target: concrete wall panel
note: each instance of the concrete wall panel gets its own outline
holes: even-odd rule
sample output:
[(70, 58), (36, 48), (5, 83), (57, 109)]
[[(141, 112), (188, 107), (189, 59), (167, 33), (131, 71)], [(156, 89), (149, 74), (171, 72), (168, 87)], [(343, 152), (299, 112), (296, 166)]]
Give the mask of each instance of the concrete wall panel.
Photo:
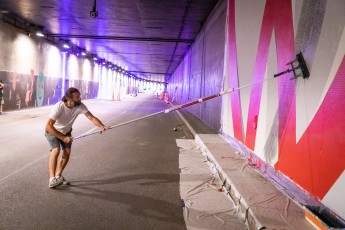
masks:
[[(208, 96), (212, 95), (221, 91), (223, 86), (224, 43), (225, 37), (226, 7), (226, 1), (221, 1), (220, 3), (210, 16), (208, 21), (195, 42), (182, 62), (169, 80), (169, 94), (174, 94), (177, 85), (177, 94), (180, 95), (182, 100), (177, 103), (187, 103)], [(197, 117), (214, 130), (220, 130), (221, 104), (222, 98), (218, 98), (213, 100), (191, 106), (186, 109)]]

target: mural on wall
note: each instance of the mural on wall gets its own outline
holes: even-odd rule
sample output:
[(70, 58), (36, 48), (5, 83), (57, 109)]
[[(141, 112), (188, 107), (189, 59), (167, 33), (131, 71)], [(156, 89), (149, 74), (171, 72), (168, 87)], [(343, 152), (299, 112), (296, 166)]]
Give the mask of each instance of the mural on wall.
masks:
[(42, 72), (40, 72), (37, 78), (36, 85), (36, 98), (37, 106), (39, 107), (43, 106), (44, 96), (45, 89), (44, 91), (45, 83), (45, 79)]
[[(37, 75), (36, 76), (34, 70), (30, 70), (30, 74), (19, 74), (15, 72), (10, 72), (0, 71), (0, 79), (5, 83), (4, 94), (4, 111), (20, 110), (25, 108), (40, 107), (54, 104), (62, 99), (62, 78), (51, 78), (44, 76), (42, 72)], [(83, 99), (92, 99), (97, 97), (98, 82), (96, 82), (77, 80), (72, 81), (73, 85), (79, 89)], [(72, 86), (67, 79), (66, 89)]]
[[(226, 53), (228, 55), (227, 60), (225, 66), (229, 68), (227, 70), (230, 77), (229, 82), (230, 80), (230, 87), (237, 88), (239, 87), (238, 71), (237, 66), (237, 56), (235, 24), (235, 1), (228, 1), (228, 16), (227, 31), (228, 31), (227, 35), (228, 39), (227, 44), (228, 49)], [(231, 92), (230, 97), (232, 109), (231, 110), (233, 123), (234, 137), (243, 144), (244, 142), (244, 132), (242, 124), (243, 122), (241, 112), (240, 91), (236, 91), (232, 93)]]
[(30, 78), (28, 82), (27, 83), (25, 98), (25, 107), (27, 108), (32, 106), (31, 101), (32, 103), (32, 98), (34, 86), (34, 81), (35, 77), (34, 74), (34, 70), (31, 70)]
[(15, 72), (10, 73), (8, 72), (0, 71), (0, 79), (5, 83), (4, 92), (4, 99), (5, 103), (4, 107), (4, 111), (12, 110), (16, 110), (33, 106), (34, 101), (32, 95), (33, 90), (31, 88), (34, 80), (32, 79), (31, 75), (19, 74)]
[[(343, 200), (345, 177), (345, 119), (345, 59), (345, 1), (309, 0), (298, 1), (286, 0), (264, 0), (260, 1), (250, 0), (228, 0), (224, 67), (224, 89), (250, 86), (223, 97), (221, 134), (233, 143), (252, 160), (252, 164), (264, 172), (277, 173), (275, 176), (294, 183), (340, 216), (345, 219), (345, 202), (338, 202)], [(197, 74), (201, 64), (193, 62), (195, 56), (197, 61), (206, 58), (197, 53), (204, 48), (198, 41), (208, 35), (203, 31), (169, 80), (169, 93), (173, 93), (179, 82), (184, 84), (177, 88), (182, 95), (179, 104), (186, 103), (197, 97), (202, 90), (200, 82), (203, 77)], [(293, 74), (288, 73), (278, 78), (273, 78), (274, 74), (284, 71), (288, 68), (287, 64), (295, 59), (298, 52), (303, 53), (311, 75), (308, 79), (298, 78), (292, 80)], [(199, 105), (188, 108), (198, 118)], [(207, 72), (205, 76), (212, 80), (217, 77)], [(280, 172), (286, 176), (281, 178)]]
[[(345, 170), (345, 158), (343, 152), (345, 148), (345, 123), (343, 118), (345, 114), (345, 104), (343, 99), (345, 95), (345, 65), (344, 50), (338, 50), (337, 58), (333, 56), (328, 57), (340, 64), (336, 67), (329, 89), (322, 85), (321, 89), (327, 90), (323, 99), (300, 138), (297, 138), (296, 134), (298, 129), (296, 111), (297, 102), (305, 99), (297, 96), (297, 81), (304, 81), (305, 88), (312, 87), (307, 85), (312, 83), (307, 80), (291, 80), (292, 74), (276, 79), (278, 94), (268, 94), (268, 98), (275, 96), (278, 97), (278, 107), (276, 111), (275, 121), (265, 121), (268, 114), (275, 110), (266, 106), (262, 107), (263, 83), (253, 85), (249, 94), (248, 114), (244, 113), (242, 100), (246, 97), (239, 92), (230, 95), (233, 133), (235, 138), (253, 152), (259, 140), (268, 143), (274, 149), (277, 161), (272, 164), (276, 170), (281, 172), (313, 196), (321, 201), (332, 188)], [(292, 1), (280, 0), (266, 0), (263, 13), (261, 27), (257, 43), (256, 57), (252, 73), (252, 83), (262, 80), (266, 77), (270, 45), (274, 39), (275, 44), (276, 66), (277, 72), (285, 71), (287, 63), (295, 59), (295, 53), (303, 50), (308, 65), (312, 69), (314, 56), (319, 45), (321, 27), (326, 25), (322, 20), (325, 14), (326, 8), (324, 1), (319, 1), (317, 5), (313, 2), (313, 8), (304, 6), (311, 1), (303, 1), (304, 9), (315, 10), (309, 13), (318, 12), (317, 20), (309, 20), (305, 29), (298, 28), (295, 41)], [(239, 1), (229, 0), (227, 33), (228, 37), (227, 45), (228, 49), (226, 60), (228, 66), (227, 73), (231, 87), (239, 87), (238, 62), (236, 32), (246, 28), (236, 28), (235, 5)], [(337, 206), (329, 206), (344, 218), (345, 204)], [(269, 123), (271, 127), (266, 130), (258, 130), (261, 121)], [(307, 11), (302, 11), (301, 19), (310, 18), (315, 15), (306, 15)], [(333, 37), (334, 41), (341, 42), (344, 38)], [(266, 161), (264, 153), (258, 152), (262, 160)], [(308, 114), (308, 107), (301, 111)], [(305, 39), (306, 35), (313, 39)], [(340, 199), (340, 197), (333, 197), (333, 199)], [(327, 4), (336, 4), (334, 1)], [(300, 23), (306, 23), (304, 19)], [(243, 120), (247, 122), (245, 127)], [(267, 135), (263, 139), (261, 135)], [(243, 116), (247, 116), (245, 120)]]
[(44, 101), (44, 105), (51, 105), (61, 100), (62, 94), (61, 96), (62, 83), (62, 79), (60, 78), (45, 78), (45, 87), (44, 91), (45, 91)]

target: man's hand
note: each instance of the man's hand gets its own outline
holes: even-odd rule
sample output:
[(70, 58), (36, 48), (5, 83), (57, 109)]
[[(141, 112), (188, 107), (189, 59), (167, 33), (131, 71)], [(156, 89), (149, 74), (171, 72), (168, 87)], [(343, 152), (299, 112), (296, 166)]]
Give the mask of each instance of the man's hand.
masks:
[(100, 134), (102, 134), (104, 132), (108, 129), (109, 129), (109, 127), (103, 126), (99, 128), (101, 129)]
[(85, 115), (90, 121), (101, 129), (100, 134), (104, 132), (107, 129), (109, 129), (109, 127), (106, 127), (97, 117), (93, 116), (93, 114), (89, 111), (85, 113)]
[(69, 143), (73, 141), (72, 137), (68, 136), (64, 136), (61, 140), (65, 143)]

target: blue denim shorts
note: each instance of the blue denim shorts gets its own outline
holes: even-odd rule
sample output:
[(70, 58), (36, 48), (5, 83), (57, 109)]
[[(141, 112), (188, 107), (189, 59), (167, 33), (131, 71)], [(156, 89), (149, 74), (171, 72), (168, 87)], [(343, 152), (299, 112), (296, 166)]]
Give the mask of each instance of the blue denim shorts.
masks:
[[(60, 148), (61, 145), (62, 149), (68, 148), (71, 149), (72, 143), (73, 142), (67, 143), (63, 142), (63, 141), (56, 137), (51, 135), (47, 132), (45, 132), (45, 136), (51, 148), (51, 150), (55, 148)], [(71, 134), (72, 130), (65, 135), (67, 136), (71, 136)]]

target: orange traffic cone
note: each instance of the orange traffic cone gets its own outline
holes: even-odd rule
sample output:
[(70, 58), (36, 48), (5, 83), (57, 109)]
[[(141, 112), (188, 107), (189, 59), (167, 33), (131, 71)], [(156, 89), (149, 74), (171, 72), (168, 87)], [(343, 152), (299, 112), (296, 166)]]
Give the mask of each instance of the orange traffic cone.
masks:
[(121, 101), (120, 95), (120, 91), (118, 91), (117, 98), (118, 101)]

